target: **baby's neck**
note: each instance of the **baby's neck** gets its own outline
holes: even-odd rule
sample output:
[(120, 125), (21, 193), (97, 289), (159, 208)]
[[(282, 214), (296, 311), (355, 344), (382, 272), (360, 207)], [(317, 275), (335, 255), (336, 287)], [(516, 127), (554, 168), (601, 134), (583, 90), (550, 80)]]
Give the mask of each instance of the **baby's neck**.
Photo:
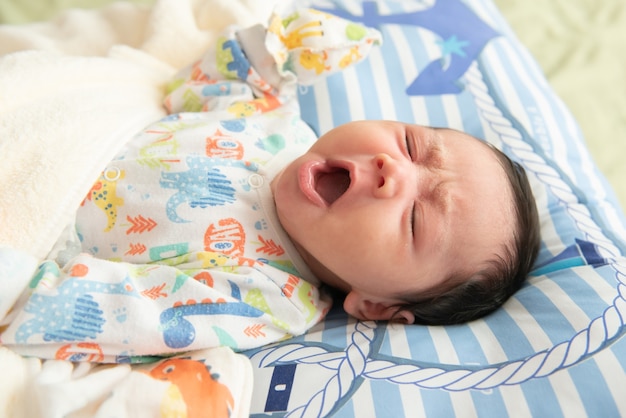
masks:
[(334, 288), (347, 293), (351, 290), (347, 284), (336, 274), (330, 270), (299, 244), (292, 240), (295, 247), (304, 261), (315, 276), (323, 283)]

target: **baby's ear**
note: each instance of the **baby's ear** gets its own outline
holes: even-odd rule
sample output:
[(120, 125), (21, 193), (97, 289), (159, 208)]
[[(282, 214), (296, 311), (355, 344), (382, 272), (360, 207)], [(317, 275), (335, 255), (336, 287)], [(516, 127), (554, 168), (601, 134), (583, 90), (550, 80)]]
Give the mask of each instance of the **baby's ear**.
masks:
[(352, 316), (360, 320), (392, 320), (412, 325), (415, 321), (414, 315), (410, 311), (404, 310), (399, 311), (394, 302), (389, 300), (377, 300), (362, 294), (357, 291), (352, 290), (346, 295), (343, 306), (345, 311)]

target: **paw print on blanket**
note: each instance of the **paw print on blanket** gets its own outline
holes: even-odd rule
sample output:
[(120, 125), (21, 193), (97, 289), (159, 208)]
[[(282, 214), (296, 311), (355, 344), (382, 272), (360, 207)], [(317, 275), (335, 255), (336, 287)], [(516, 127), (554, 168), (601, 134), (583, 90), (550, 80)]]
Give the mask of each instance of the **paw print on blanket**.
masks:
[[(235, 202), (235, 190), (231, 185), (230, 180), (217, 168), (215, 160), (199, 157), (187, 157), (187, 163), (190, 170), (183, 172), (163, 172), (160, 184), (163, 188), (175, 189), (179, 191), (169, 198), (166, 207), (167, 216), (173, 222), (179, 223), (190, 222), (177, 215), (177, 209), (181, 204), (186, 203), (193, 208), (205, 208), (209, 206), (221, 206)], [(225, 165), (220, 160), (218, 165)]]

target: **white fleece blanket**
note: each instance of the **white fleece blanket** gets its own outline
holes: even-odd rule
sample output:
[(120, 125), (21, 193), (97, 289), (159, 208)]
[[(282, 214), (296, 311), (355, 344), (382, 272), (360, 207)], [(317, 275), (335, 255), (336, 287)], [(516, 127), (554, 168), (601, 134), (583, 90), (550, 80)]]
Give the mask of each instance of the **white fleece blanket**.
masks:
[[(47, 255), (106, 163), (112, 158), (123, 144), (120, 138), (129, 138), (147, 124), (165, 115), (161, 102), (164, 82), (178, 69), (193, 61), (213, 41), (216, 34), (229, 24), (250, 25), (267, 20), (276, 1), (240, 0), (159, 0), (152, 9), (121, 2), (97, 11), (70, 11), (49, 22), (17, 26), (0, 26), (0, 203), (0, 248), (5, 247), (4, 257), (25, 261), (16, 270), (27, 270)], [(78, 395), (77, 389), (92, 386), (94, 382), (122, 382), (132, 388), (133, 379), (146, 379), (131, 374), (127, 366), (115, 366), (120, 372), (103, 371), (110, 379), (93, 378), (90, 384), (71, 383), (76, 376), (87, 379), (90, 370), (75, 371), (68, 361), (43, 363), (35, 359), (25, 360), (0, 346), (0, 364), (7, 373), (0, 381), (0, 416), (31, 416), (33, 406), (40, 402), (43, 407), (37, 416), (93, 416), (107, 396), (112, 396), (111, 387)], [(0, 270), (0, 321), (26, 285), (29, 275)], [(60, 391), (54, 379), (66, 382), (67, 402), (61, 402), (61, 411), (45, 407)], [(117, 416), (142, 416), (122, 402), (128, 409), (99, 411)], [(230, 392), (249, 398), (249, 388), (237, 381)], [(232, 414), (246, 416), (247, 406), (239, 404)], [(248, 365), (239, 365), (238, 376), (252, 372)], [(132, 391), (118, 395), (134, 399)], [(241, 361), (238, 356), (228, 360), (234, 364)], [(171, 397), (165, 385), (161, 391)], [(203, 355), (202, 360), (212, 357)]]
[(127, 137), (165, 114), (161, 106), (163, 83), (178, 69), (196, 59), (224, 26), (231, 24), (249, 25), (265, 21), (271, 12), (272, 1), (235, 0), (161, 0), (151, 9), (119, 2), (99, 11), (69, 11), (50, 22), (19, 26), (0, 26), (0, 77), (0, 155), (4, 156), (0, 169), (0, 245), (24, 250), (40, 259), (46, 255), (97, 177), (103, 164), (115, 155), (120, 146), (119, 138)]

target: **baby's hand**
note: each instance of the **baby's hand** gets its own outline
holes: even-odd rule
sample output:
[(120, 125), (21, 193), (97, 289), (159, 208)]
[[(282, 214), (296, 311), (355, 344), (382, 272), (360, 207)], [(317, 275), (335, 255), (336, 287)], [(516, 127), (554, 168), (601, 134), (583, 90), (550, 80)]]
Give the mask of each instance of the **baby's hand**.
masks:
[(300, 84), (311, 84), (317, 77), (330, 74), (341, 70), (364, 59), (374, 45), (382, 43), (382, 37), (379, 31), (318, 10), (310, 9), (300, 9), (283, 14), (274, 14), (270, 20), (266, 42), (266, 46), (276, 61), (280, 72), (292, 72), (296, 74)]

